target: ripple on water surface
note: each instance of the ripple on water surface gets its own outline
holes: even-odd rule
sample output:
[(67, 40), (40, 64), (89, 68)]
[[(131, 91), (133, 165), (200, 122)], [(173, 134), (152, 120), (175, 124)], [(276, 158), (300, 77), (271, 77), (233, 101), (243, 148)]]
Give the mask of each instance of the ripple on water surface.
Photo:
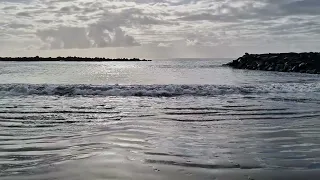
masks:
[[(126, 179), (132, 176), (141, 179), (163, 179), (175, 177), (179, 179), (195, 179), (200, 177), (204, 179), (223, 177), (231, 179), (237, 177), (248, 179), (248, 175), (261, 178), (261, 174), (268, 175), (268, 171), (277, 170), (288, 171), (287, 177), (298, 170), (303, 174), (308, 173), (310, 177), (318, 172), (320, 159), (319, 112), (318, 106), (311, 102), (294, 102), (265, 100), (258, 97), (244, 100), (231, 97), (190, 97), (168, 98), (136, 97), (72, 97), (50, 96), (17, 96), (4, 98), (0, 107), (0, 175), (4, 178), (20, 178), (26, 175), (33, 179), (40, 179), (54, 177), (61, 179), (69, 179), (76, 174), (81, 175), (83, 179)], [(277, 177), (286, 176), (275, 173), (265, 177)], [(230, 172), (236, 175), (231, 177)]]

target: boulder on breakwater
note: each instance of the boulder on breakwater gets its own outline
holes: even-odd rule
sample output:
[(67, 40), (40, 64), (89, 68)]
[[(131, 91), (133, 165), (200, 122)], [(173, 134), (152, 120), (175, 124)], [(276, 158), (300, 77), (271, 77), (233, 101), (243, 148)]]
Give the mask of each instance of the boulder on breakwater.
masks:
[(249, 54), (247, 53), (243, 56), (224, 65), (239, 69), (260, 70), (268, 71), (291, 72), (309, 73), (314, 74), (320, 74), (320, 53), (309, 52), (311, 53), (280, 53), (258, 54)]

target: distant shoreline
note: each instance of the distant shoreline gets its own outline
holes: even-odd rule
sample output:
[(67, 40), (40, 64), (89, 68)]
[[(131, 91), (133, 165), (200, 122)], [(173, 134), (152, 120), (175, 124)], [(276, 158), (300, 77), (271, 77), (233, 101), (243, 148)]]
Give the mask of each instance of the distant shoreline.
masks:
[(151, 60), (135, 58), (111, 58), (97, 57), (93, 58), (87, 57), (49, 57), (42, 57), (37, 56), (33, 57), (0, 57), (0, 61), (7, 61), (26, 62), (37, 62), (41, 61), (52, 62), (60, 61), (69, 62), (103, 62), (122, 61), (129, 61), (133, 62), (140, 61), (151, 61)]

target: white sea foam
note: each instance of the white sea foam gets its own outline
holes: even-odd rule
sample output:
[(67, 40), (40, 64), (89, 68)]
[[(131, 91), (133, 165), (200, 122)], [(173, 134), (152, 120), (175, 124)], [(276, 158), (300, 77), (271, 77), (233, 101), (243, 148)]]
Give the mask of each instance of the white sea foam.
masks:
[(161, 97), (188, 96), (211, 96), (229, 94), (248, 94), (271, 93), (303, 92), (320, 92), (320, 85), (319, 84), (293, 85), (295, 84), (288, 85), (278, 84), (259, 86), (238, 86), (216, 85), (145, 85), (76, 85), (65, 85), (43, 84), (0, 84), (0, 91), (2, 95), (49, 95), (70, 96), (74, 96), (78, 95), (83, 96), (91, 95), (108, 96), (138, 96)]

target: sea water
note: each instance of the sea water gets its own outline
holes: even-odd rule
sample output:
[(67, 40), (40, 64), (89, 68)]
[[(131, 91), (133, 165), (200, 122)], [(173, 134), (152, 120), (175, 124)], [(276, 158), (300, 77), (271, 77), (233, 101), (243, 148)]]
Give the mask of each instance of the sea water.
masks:
[(261, 71), (237, 70), (222, 66), (229, 59), (174, 59), (170, 60), (156, 60), (149, 62), (0, 62), (0, 179), (151, 179), (271, 179), (317, 179), (320, 175), (320, 75)]

